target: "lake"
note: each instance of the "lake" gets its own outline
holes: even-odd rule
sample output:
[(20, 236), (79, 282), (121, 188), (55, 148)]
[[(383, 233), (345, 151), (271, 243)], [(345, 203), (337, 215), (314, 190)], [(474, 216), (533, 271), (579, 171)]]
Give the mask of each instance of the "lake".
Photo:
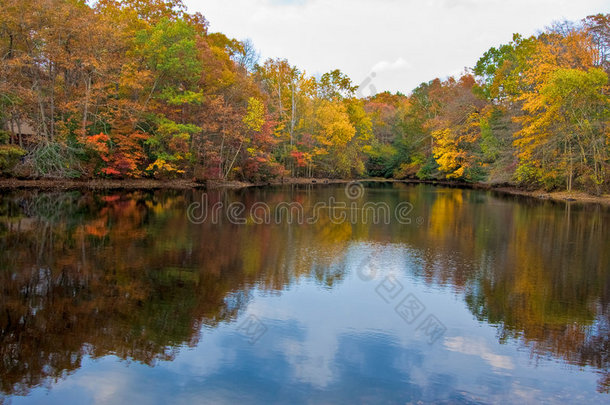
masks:
[(603, 206), (535, 200), (476, 190), (396, 183), (354, 183), (346, 185), (295, 185), (234, 190), (186, 191), (3, 191), (0, 200), (0, 402), (60, 404), (322, 403), (601, 403), (610, 401), (610, 210)]

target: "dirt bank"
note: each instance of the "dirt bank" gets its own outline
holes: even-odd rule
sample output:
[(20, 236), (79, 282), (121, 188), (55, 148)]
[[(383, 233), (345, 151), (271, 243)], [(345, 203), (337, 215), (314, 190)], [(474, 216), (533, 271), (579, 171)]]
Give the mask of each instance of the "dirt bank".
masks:
[(205, 184), (195, 182), (186, 180), (175, 180), (165, 181), (146, 179), (130, 179), (120, 180), (98, 179), (86, 181), (78, 180), (56, 179), (36, 179), (31, 180), (9, 179), (0, 179), (0, 189), (26, 189), (61, 190), (84, 189), (100, 190), (123, 189), (188, 189), (205, 187)]
[(529, 191), (509, 186), (505, 186), (501, 187), (490, 187), (487, 189), (500, 193), (515, 195), (520, 195), (545, 200), (549, 200), (569, 202), (591, 203), (595, 203), (607, 205), (610, 205), (610, 195), (606, 194), (606, 195), (597, 196), (582, 192), (575, 191), (569, 192), (564, 191), (558, 192), (547, 192), (543, 190)]

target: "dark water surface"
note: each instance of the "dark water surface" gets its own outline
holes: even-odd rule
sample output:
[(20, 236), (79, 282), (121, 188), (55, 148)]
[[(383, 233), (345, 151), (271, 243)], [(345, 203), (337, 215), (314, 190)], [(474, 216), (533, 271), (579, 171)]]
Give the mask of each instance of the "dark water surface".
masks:
[(81, 192), (3, 192), (0, 198), (0, 401), (16, 403), (177, 404), (215, 403), (539, 403), (610, 402), (610, 210), (599, 206), (548, 202), (496, 195), (488, 192), (402, 184), (382, 184), (346, 190), (340, 185), (296, 186), (229, 191)]

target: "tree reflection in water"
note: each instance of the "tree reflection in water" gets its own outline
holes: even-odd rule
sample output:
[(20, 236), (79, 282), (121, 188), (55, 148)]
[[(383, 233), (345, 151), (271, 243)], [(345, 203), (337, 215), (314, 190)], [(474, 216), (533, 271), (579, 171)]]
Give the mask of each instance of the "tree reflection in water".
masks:
[[(31, 387), (49, 383), (79, 368), (85, 355), (97, 358), (110, 354), (151, 365), (160, 360), (172, 360), (182, 345), (197, 346), (202, 326), (214, 327), (223, 322), (234, 322), (250, 300), (250, 291), (255, 287), (277, 294), (303, 277), (311, 277), (327, 289), (341, 282), (349, 271), (345, 255), (351, 242), (359, 241), (406, 246), (418, 253), (419, 265), (407, 270), (431, 286), (447, 286), (462, 295), (470, 311), (480, 320), (497, 326), (500, 340), (519, 341), (536, 356), (553, 356), (574, 365), (595, 367), (600, 372), (599, 391), (609, 391), (610, 282), (609, 213), (604, 207), (561, 204), (498, 196), (478, 191), (395, 184), (368, 188), (365, 199), (394, 205), (407, 200), (415, 206), (413, 215), (425, 220), (417, 225), (354, 223), (333, 224), (325, 215), (312, 225), (204, 223), (195, 226), (186, 219), (186, 206), (201, 199), (200, 191), (179, 192), (173, 191), (105, 193), (81, 192), (13, 192), (0, 197), (0, 388), (6, 395), (25, 394)], [(284, 188), (208, 192), (209, 203), (241, 201), (248, 207), (260, 200), (272, 205), (295, 200), (307, 207), (343, 192), (340, 187), (291, 186)]]

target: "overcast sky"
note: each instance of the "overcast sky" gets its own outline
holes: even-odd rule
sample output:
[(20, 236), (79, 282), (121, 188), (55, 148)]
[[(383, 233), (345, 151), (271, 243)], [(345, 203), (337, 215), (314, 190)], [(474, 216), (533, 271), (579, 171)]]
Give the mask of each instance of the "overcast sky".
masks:
[[(466, 67), (472, 67), (480, 56), (490, 47), (509, 42), (514, 32), (531, 35), (558, 19), (578, 20), (590, 14), (610, 12), (610, 0), (431, 0), (427, 1), (399, 0), (185, 0), (190, 12), (199, 11), (210, 21), (210, 29), (241, 40), (250, 38), (261, 53), (263, 60), (270, 57), (284, 58), (311, 75), (317, 75), (337, 68), (348, 74), (357, 85), (374, 75), (371, 83), (376, 90), (408, 93), (420, 83), (435, 78), (458, 74)], [(368, 95), (370, 85), (366, 84), (362, 95)]]

